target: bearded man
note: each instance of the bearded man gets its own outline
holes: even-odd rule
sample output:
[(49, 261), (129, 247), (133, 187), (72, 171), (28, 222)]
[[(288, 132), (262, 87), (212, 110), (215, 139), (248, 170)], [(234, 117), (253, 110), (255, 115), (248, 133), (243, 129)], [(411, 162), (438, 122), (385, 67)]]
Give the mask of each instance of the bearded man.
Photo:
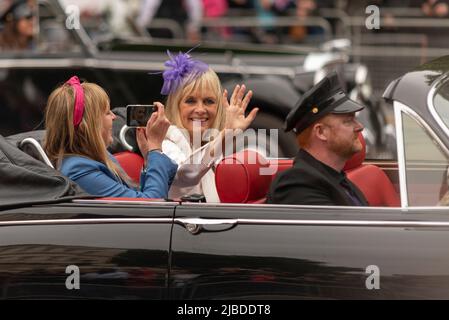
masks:
[(351, 182), (347, 179), (345, 174), (342, 170), (347, 160), (362, 149), (362, 145), (358, 138), (359, 133), (363, 130), (363, 125), (357, 121), (355, 113), (364, 108), (348, 97), (342, 89), (338, 76), (335, 72), (326, 77), (307, 92), (303, 96), (286, 118), (286, 131), (294, 130), (300, 149), (294, 161), (293, 167), (277, 174), (271, 185), (267, 198), (267, 203), (276, 204), (329, 205), (366, 206), (369, 205), (362, 192)]

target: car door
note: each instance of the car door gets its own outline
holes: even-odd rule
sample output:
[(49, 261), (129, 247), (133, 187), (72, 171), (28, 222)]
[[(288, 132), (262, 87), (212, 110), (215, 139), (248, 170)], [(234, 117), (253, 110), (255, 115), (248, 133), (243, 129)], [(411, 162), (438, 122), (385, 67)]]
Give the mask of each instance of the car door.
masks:
[(304, 206), (199, 204), (195, 205), (183, 204), (177, 208), (173, 231), (170, 278), (170, 297), (176, 299), (378, 299), (449, 298), (449, 221), (446, 209), (409, 209), (373, 207), (369, 208)]
[(40, 206), (4, 211), (0, 213), (0, 297), (4, 299), (33, 299), (37, 298), (62, 299), (162, 299), (167, 298), (168, 263), (169, 245), (175, 203), (135, 201), (75, 200), (75, 203)]

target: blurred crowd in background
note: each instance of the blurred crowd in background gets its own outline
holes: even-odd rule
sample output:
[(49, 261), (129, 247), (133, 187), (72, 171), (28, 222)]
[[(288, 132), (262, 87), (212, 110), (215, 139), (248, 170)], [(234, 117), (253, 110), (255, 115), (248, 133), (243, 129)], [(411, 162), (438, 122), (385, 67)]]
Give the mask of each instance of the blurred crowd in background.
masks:
[[(449, 16), (448, 2), (444, 0), (309, 0), (166, 0), (101, 0), (97, 1), (81, 0), (61, 0), (63, 5), (76, 4), (81, 10), (81, 14), (85, 21), (90, 17), (106, 16), (111, 31), (119, 36), (127, 32), (132, 33), (137, 29), (141, 32), (147, 32), (154, 37), (177, 37), (166, 30), (163, 25), (153, 25), (156, 20), (160, 23), (176, 23), (183, 29), (185, 38), (193, 41), (206, 40), (249, 40), (255, 43), (295, 43), (306, 41), (308, 35), (320, 34), (321, 30), (316, 26), (310, 26), (302, 24), (276, 27), (273, 23), (277, 17), (298, 19), (321, 16), (320, 9), (337, 9), (351, 16), (366, 16), (365, 10), (368, 5), (376, 5), (380, 8), (401, 7), (421, 9), (422, 16), (443, 18)], [(239, 18), (243, 18), (236, 23), (237, 27), (215, 26), (213, 19), (222, 18)], [(249, 16), (256, 19), (260, 27), (255, 28), (239, 27)], [(227, 24), (232, 25), (236, 20), (231, 20)]]
[[(434, 58), (447, 54), (449, 30), (449, 0), (233, 0), (38, 0), (53, 5), (59, 2), (70, 18), (63, 17), (61, 8), (52, 18), (45, 5), (37, 6), (37, 0), (0, 0), (0, 52), (27, 53), (28, 51), (46, 53), (58, 52), (73, 53), (82, 50), (66, 25), (67, 20), (81, 24), (95, 43), (110, 43), (113, 38), (121, 38), (127, 41), (137, 37), (144, 40), (166, 38), (191, 41), (188, 45), (222, 42), (224, 47), (229, 42), (272, 45), (270, 50), (281, 50), (279, 44), (284, 44), (286, 48), (312, 51), (318, 49), (326, 51), (324, 44), (329, 40), (342, 38), (350, 40), (350, 61), (362, 63), (371, 71), (375, 94), (380, 95), (386, 83), (406, 71)], [(372, 4), (380, 9), (381, 29), (368, 29), (365, 24), (371, 13), (366, 10)], [(166, 41), (162, 46), (170, 45)]]
[[(94, 36), (107, 33), (120, 37), (137, 35), (161, 38), (184, 38), (195, 42), (208, 40), (231, 41), (238, 41), (269, 44), (284, 43), (290, 44), (305, 43), (311, 38), (324, 35), (322, 26), (310, 19), (323, 17), (322, 10), (332, 10), (352, 16), (363, 17), (367, 15), (365, 10), (368, 5), (376, 5), (382, 10), (388, 8), (404, 8), (415, 9), (419, 16), (444, 19), (449, 16), (449, 0), (339, 0), (335, 1), (327, 0), (159, 0), (59, 0), (64, 7), (75, 5), (79, 13), (81, 24)], [(25, 3), (31, 8), (35, 7), (36, 0), (0, 0), (1, 31), (0, 36), (0, 43), (3, 47), (12, 41), (16, 47), (28, 47), (26, 39), (30, 37), (30, 24), (34, 18), (32, 12), (23, 9), (8, 13), (9, 8), (18, 3)], [(335, 28), (335, 20), (329, 19), (331, 28)], [(389, 12), (382, 16), (393, 18)]]
[[(364, 16), (366, 7), (375, 4), (380, 8), (397, 7), (415, 8), (421, 10), (422, 16), (443, 18), (449, 15), (449, 6), (447, 1), (443, 0), (339, 0), (335, 1), (329, 0), (168, 0), (101, 0), (97, 1), (81, 0), (60, 0), (63, 5), (75, 5), (79, 6), (84, 21), (100, 16), (106, 17), (110, 31), (118, 35), (131, 34), (137, 31), (156, 37), (178, 37), (173, 31), (177, 28), (170, 28), (170, 23), (180, 26), (186, 38), (193, 41), (206, 40), (235, 40), (250, 41), (256, 43), (295, 43), (307, 41), (307, 36), (321, 34), (322, 30), (315, 25), (285, 23), (289, 26), (275, 26), (275, 18), (288, 18), (297, 19), (321, 16), (320, 9), (334, 9), (339, 10), (351, 16)], [(240, 20), (223, 21), (229, 26), (215, 26), (213, 19), (219, 18), (236, 18)], [(238, 27), (250, 17), (256, 18), (257, 27)], [(238, 26), (231, 28), (233, 23)]]

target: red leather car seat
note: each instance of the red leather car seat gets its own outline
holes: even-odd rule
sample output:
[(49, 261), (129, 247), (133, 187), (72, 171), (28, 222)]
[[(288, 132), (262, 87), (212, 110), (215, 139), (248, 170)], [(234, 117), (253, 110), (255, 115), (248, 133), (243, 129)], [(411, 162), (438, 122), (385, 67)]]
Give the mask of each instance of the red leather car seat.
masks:
[(224, 158), (215, 169), (215, 180), (218, 194), (221, 202), (228, 203), (254, 203), (263, 202), (272, 179), (272, 175), (260, 175), (260, 168), (268, 168), (270, 164), (265, 158), (258, 153), (252, 150), (245, 150)]
[[(227, 203), (263, 203), (271, 182), (276, 174), (291, 167), (294, 161), (290, 159), (283, 159), (267, 160), (259, 154), (255, 155), (255, 151), (246, 150), (244, 155), (234, 154), (223, 159), (216, 168), (215, 176), (217, 191), (221, 201)], [(381, 169), (373, 165), (363, 165), (366, 153), (366, 145), (363, 137), (360, 133), (359, 138), (363, 147), (361, 151), (357, 153), (346, 162), (344, 169), (347, 173), (349, 179), (361, 189), (371, 206), (400, 206), (400, 199), (394, 187), (389, 179)], [(259, 172), (260, 168), (268, 168), (270, 165), (277, 170), (270, 175), (261, 175)], [(250, 155), (258, 160), (255, 163), (249, 164), (243, 160)]]
[(389, 178), (380, 168), (374, 165), (364, 165), (363, 162), (365, 160), (366, 150), (366, 145), (363, 137), (360, 133), (359, 138), (363, 146), (362, 150), (354, 155), (352, 158), (347, 161), (343, 170), (346, 172), (347, 176), (364, 194), (370, 206), (383, 206), (396, 207), (400, 206), (400, 198)]
[(133, 152), (125, 151), (118, 153), (114, 154), (114, 156), (117, 160), (123, 169), (134, 182), (140, 183), (140, 175), (144, 162), (143, 157)]

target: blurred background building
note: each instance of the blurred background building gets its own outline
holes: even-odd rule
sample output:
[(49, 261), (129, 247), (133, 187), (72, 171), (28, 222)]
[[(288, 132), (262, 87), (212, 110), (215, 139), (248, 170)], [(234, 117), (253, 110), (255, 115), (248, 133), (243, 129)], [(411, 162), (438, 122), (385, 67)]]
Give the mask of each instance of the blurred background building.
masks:
[[(327, 62), (328, 69), (337, 66), (344, 72), (344, 67), (351, 63), (365, 66), (369, 74), (359, 91), (366, 100), (374, 100), (373, 105), (382, 104), (382, 94), (388, 84), (393, 80), (423, 63), (448, 53), (449, 19), (449, 0), (230, 0), (0, 0), (0, 55), (17, 57), (19, 51), (57, 54), (67, 57), (84, 51), (83, 45), (87, 43), (94, 50), (105, 51), (119, 43), (125, 51), (131, 48), (128, 44), (144, 44), (131, 49), (164, 54), (167, 48), (191, 48), (199, 44), (208, 52), (220, 53), (231, 66), (243, 70), (247, 61), (235, 58), (235, 53), (245, 46), (251, 45), (251, 50), (279, 54), (288, 50), (299, 53), (293, 58), (277, 61), (275, 66), (279, 74), (286, 70), (294, 72), (293, 85), (300, 95), (319, 79), (318, 74), (309, 76)], [(22, 106), (27, 104), (20, 99), (30, 96), (26, 101), (35, 108), (11, 108), (9, 117), (17, 117), (19, 124), (9, 121), (12, 133), (15, 127), (32, 128), (23, 124), (32, 109), (37, 119), (45, 102), (47, 88), (36, 90), (44, 85), (38, 81), (29, 81), (30, 75), (26, 75), (19, 83), (25, 93), (17, 93), (16, 98), (10, 98), (11, 90), (3, 90), (5, 103), (1, 101), (2, 79), (5, 88), (9, 88), (13, 72), (4, 72), (0, 67), (0, 104)], [(69, 12), (79, 14), (71, 18), (78, 19), (83, 28), (76, 35), (64, 26), (66, 17), (61, 14), (43, 10), (58, 1)], [(376, 12), (366, 11), (371, 4), (377, 6), (380, 15), (375, 17)], [(378, 28), (367, 28), (367, 21), (379, 21)], [(254, 58), (254, 64), (268, 65), (261, 58)], [(22, 5), (9, 13), (11, 5), (18, 3)], [(121, 76), (113, 85), (127, 80)], [(80, 46), (80, 38), (90, 40)], [(133, 79), (135, 88), (140, 83)], [(23, 10), (24, 5), (29, 6), (30, 10)], [(142, 84), (142, 92), (148, 93)], [(12, 39), (13, 45), (5, 43)], [(44, 5), (36, 6), (37, 1)], [(336, 51), (342, 55), (333, 55)]]
[[(448, 46), (447, 38), (449, 34), (449, 1), (445, 0), (310, 0), (128, 0), (60, 0), (63, 5), (75, 4), (80, 7), (82, 23), (91, 35), (113, 34), (118, 37), (141, 36), (156, 38), (187, 39), (193, 42), (209, 41), (220, 42), (237, 42), (267, 44), (280, 44), (294, 46), (311, 46), (318, 47), (328, 40), (339, 38), (345, 38), (351, 41), (350, 55), (353, 61), (365, 63), (373, 75), (373, 83), (375, 94), (380, 95), (388, 82), (409, 69), (433, 58), (445, 54)], [(365, 21), (369, 16), (365, 11), (368, 5), (376, 5), (380, 10), (380, 28), (371, 30), (366, 28)]]

